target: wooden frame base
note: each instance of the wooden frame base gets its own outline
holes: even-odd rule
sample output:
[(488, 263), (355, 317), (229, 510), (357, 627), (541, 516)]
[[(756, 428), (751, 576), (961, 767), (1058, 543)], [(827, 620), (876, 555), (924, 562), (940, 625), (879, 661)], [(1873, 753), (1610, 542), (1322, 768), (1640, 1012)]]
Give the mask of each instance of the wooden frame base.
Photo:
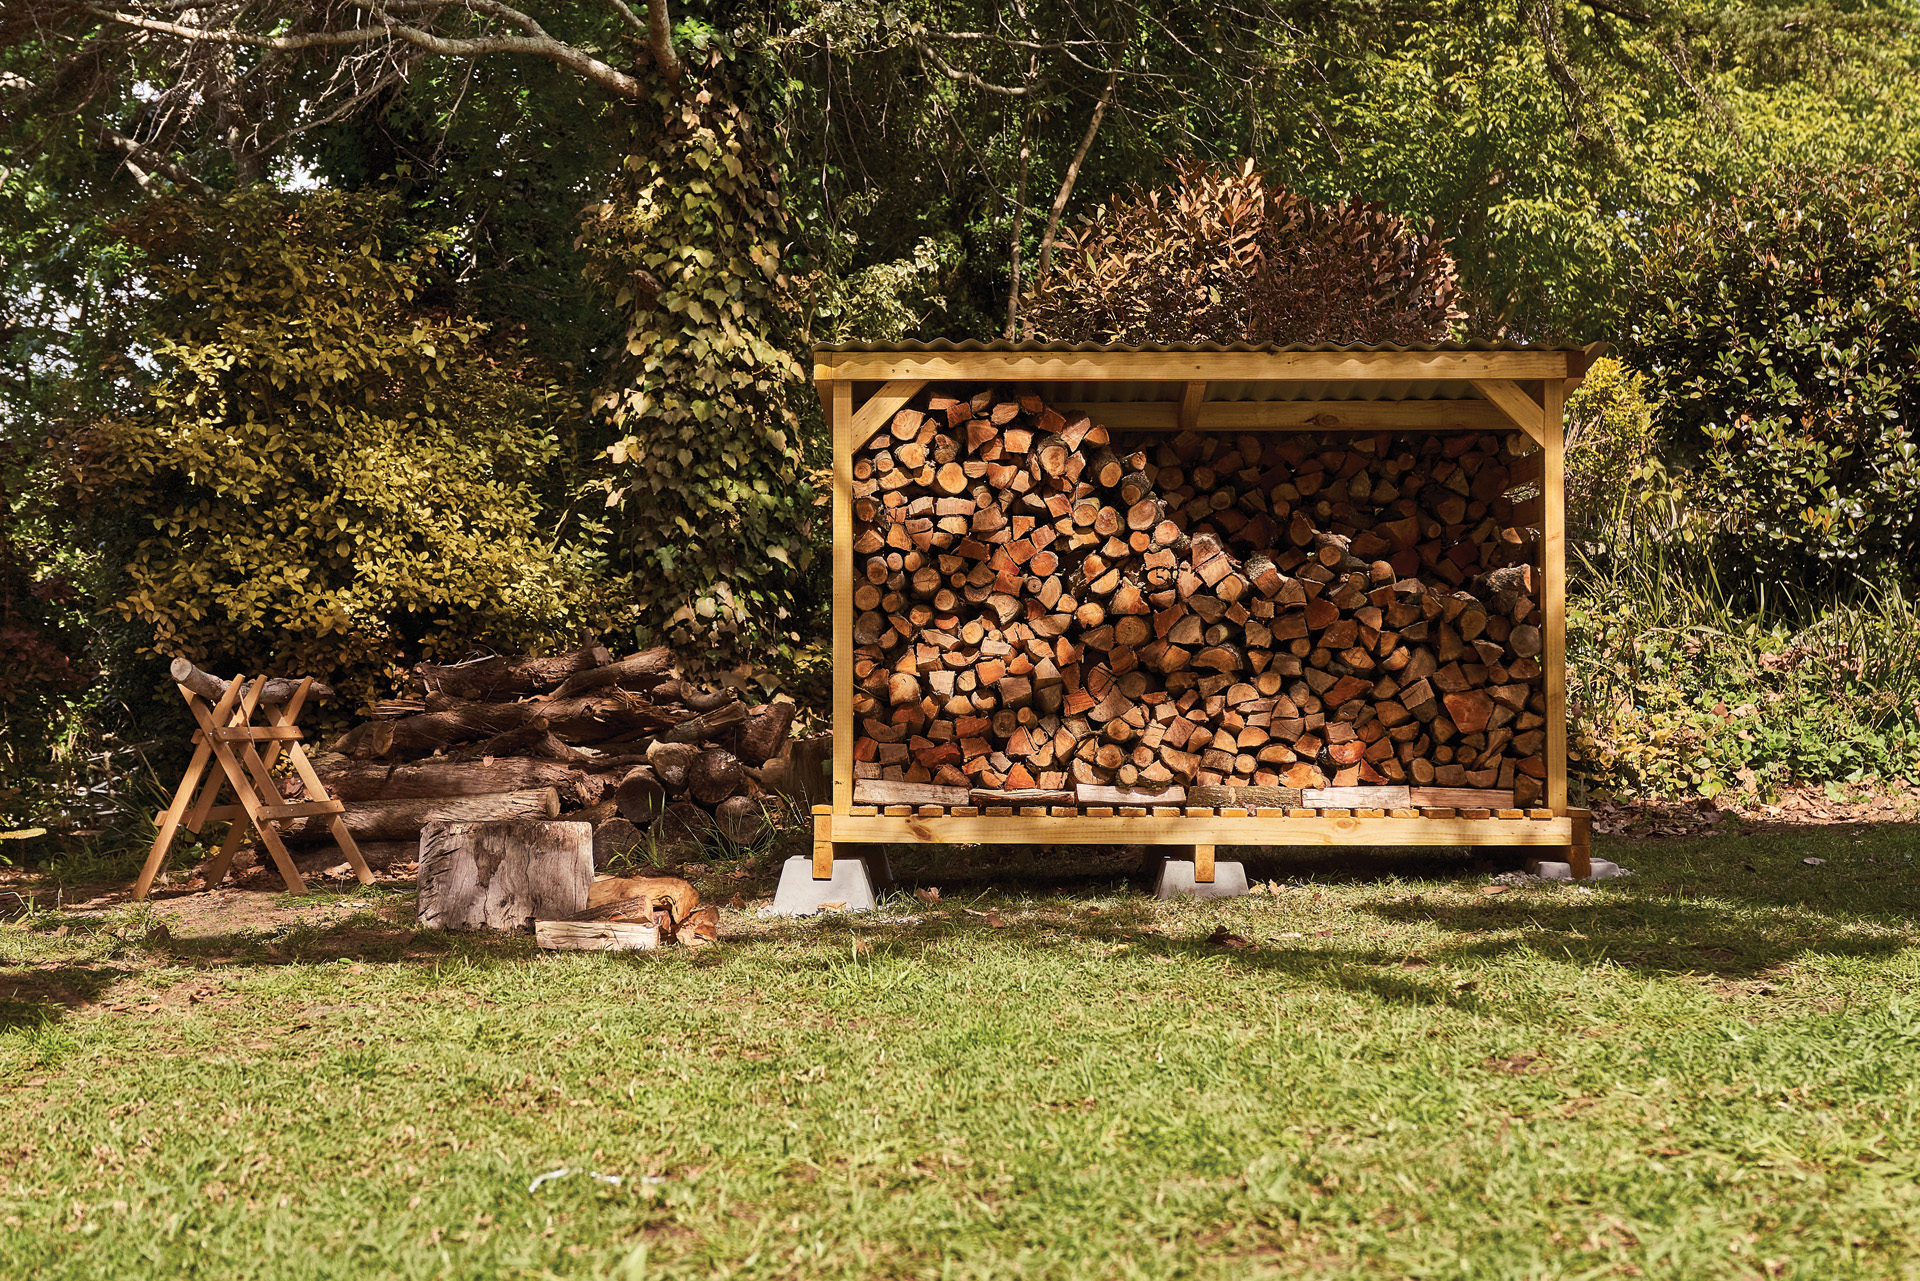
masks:
[(1362, 816), (1348, 812), (1287, 811), (1261, 814), (1240, 810), (1203, 810), (1125, 817), (1080, 812), (995, 816), (947, 811), (893, 815), (878, 813), (837, 815), (821, 805), (813, 813), (813, 876), (829, 880), (836, 857), (850, 855), (850, 846), (885, 843), (912, 844), (1144, 845), (1185, 848), (1196, 863), (1196, 881), (1212, 881), (1215, 849), (1222, 845), (1262, 847), (1403, 846), (1483, 847), (1512, 846), (1564, 852), (1577, 880), (1590, 876), (1590, 815), (1581, 809), (1557, 817), (1542, 811), (1501, 811), (1504, 816), (1460, 817), (1450, 811), (1398, 816)]

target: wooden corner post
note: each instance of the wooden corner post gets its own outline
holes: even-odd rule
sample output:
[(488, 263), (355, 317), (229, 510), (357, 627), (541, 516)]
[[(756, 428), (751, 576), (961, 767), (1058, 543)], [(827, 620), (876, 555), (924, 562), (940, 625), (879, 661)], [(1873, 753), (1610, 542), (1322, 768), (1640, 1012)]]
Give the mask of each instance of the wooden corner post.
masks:
[(1564, 469), (1563, 381), (1549, 378), (1543, 382), (1543, 470), (1541, 488), (1543, 501), (1542, 594), (1542, 634), (1546, 712), (1546, 801), (1557, 816), (1568, 813), (1568, 791), (1565, 660), (1566, 656), (1565, 619), (1566, 577)]
[[(853, 450), (853, 387), (849, 380), (835, 380), (829, 383), (833, 458), (833, 591), (832, 595), (833, 689), (832, 722), (833, 746), (831, 791), (833, 815), (849, 814), (853, 796), (855, 719), (853, 713), (854, 669), (853, 636), (854, 608), (852, 456)], [(816, 880), (832, 878), (832, 848), (830, 839), (815, 850), (813, 873)]]

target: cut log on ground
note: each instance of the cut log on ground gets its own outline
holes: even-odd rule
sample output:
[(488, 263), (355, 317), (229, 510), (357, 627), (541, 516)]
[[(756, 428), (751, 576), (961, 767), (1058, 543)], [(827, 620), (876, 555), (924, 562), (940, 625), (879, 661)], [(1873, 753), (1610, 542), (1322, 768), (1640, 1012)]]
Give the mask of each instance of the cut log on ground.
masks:
[(490, 822), (435, 822), (423, 830), (420, 847), (418, 924), (424, 929), (529, 929), (535, 919), (570, 919), (587, 909), (592, 881), (592, 828), (585, 823), (514, 820)]

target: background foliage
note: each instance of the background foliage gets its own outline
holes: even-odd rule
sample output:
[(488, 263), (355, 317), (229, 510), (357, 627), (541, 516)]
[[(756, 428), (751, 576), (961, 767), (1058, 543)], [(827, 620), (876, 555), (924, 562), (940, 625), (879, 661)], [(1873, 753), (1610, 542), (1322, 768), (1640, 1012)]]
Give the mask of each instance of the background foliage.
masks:
[(260, 188), (216, 202), (155, 201), (125, 228), (155, 297), (154, 377), (143, 412), (101, 417), (72, 433), (67, 487), (102, 550), (110, 608), (151, 628), (151, 648), (220, 670), (281, 671), (343, 677), (353, 692), (369, 696), (414, 659), (456, 657), (482, 638), (498, 646), (551, 646), (592, 616), (596, 589), (583, 554), (547, 525), (532, 482), (557, 453), (548, 420), (566, 409), (566, 391), (533, 359), (435, 296), (442, 246), (401, 224), (392, 198), (320, 192), (292, 200)]
[[(1830, 654), (1832, 626), (1904, 644), (1912, 558), (1910, 165), (1920, 145), (1913, 14), (1906, 5), (1581, 5), (1564, 0), (1251, 0), (1083, 6), (703, 0), (666, 8), (681, 67), (663, 61), (641, 8), (588, 0), (408, 11), (448, 41), (546, 40), (576, 59), (481, 51), (458, 57), (379, 34), (362, 43), (271, 46), (283, 30), (342, 34), (380, 7), (217, 1), (192, 8), (21, 0), (0, 12), (0, 411), (15, 542), (36, 567), (9, 580), (8, 614), (76, 663), (44, 685), (48, 740), (93, 741), (139, 711), (143, 648), (186, 646), (208, 661), (316, 669), (369, 692), (418, 654), (560, 642), (586, 622), (624, 643), (670, 636), (718, 662), (817, 663), (823, 630), (818, 417), (803, 369), (809, 341), (1054, 334), (1228, 338), (1345, 339), (1382, 307), (1334, 288), (1355, 261), (1434, 267), (1417, 302), (1367, 336), (1621, 342), (1569, 406), (1579, 577), (1575, 639), (1597, 787), (1699, 788), (1740, 776), (1915, 771), (1894, 671), (1866, 660), (1838, 685), (1785, 685), (1764, 654)], [(1699, 719), (1722, 702), (1820, 725), (1789, 751)], [(1661, 716), (1691, 724), (1711, 770), (1647, 749)], [(125, 14), (227, 26), (233, 39), (198, 43), (127, 24)], [(252, 587), (239, 561), (271, 531), (290, 550)], [(1201, 307), (1141, 280), (1207, 287)], [(1645, 571), (1650, 547), (1685, 560), (1685, 571)], [(58, 498), (90, 501), (80, 524), (61, 523)], [(219, 236), (264, 236), (258, 261)]]
[(1897, 162), (1872, 168), (1781, 174), (1748, 189), (1696, 203), (1649, 233), (1628, 333), (1632, 357), (1648, 371), (1667, 439), (1697, 463), (1699, 489), (1712, 495), (1710, 526), (1721, 541), (1730, 569), (1743, 582), (1791, 583), (1822, 591), (1862, 579), (1907, 578), (1920, 542), (1920, 382), (1912, 373), (1920, 347), (1920, 195), (1911, 170)]

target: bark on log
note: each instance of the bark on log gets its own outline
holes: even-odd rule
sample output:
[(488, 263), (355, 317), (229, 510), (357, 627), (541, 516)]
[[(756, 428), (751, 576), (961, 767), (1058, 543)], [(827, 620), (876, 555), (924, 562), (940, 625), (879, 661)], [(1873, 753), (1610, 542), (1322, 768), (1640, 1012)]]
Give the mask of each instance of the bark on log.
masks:
[(763, 801), (746, 796), (734, 796), (724, 800), (715, 808), (714, 817), (716, 826), (721, 835), (737, 846), (751, 846), (760, 840), (772, 827)]
[(535, 918), (571, 918), (586, 909), (593, 877), (592, 828), (586, 823), (518, 820), (477, 822), (444, 821), (431, 824), (422, 832), (419, 865), (418, 925), (427, 929), (475, 929), (518, 930), (530, 928)]
[(419, 664), (414, 671), (428, 691), (438, 691), (458, 698), (478, 700), (501, 695), (516, 696), (550, 690), (574, 674), (610, 663), (612, 655), (602, 647), (595, 646), (552, 657), (487, 657), (453, 665)]
[(386, 801), (494, 794), (541, 788), (572, 789), (577, 793), (580, 771), (554, 762), (509, 758), (488, 763), (435, 761), (396, 766), (356, 763), (316, 770), (333, 798), (348, 802)]
[[(174, 658), (170, 665), (170, 676), (177, 683), (214, 703), (224, 696), (231, 683), (201, 669), (185, 658)], [(299, 678), (265, 678), (258, 701), (261, 706), (283, 706), (299, 688)], [(307, 702), (312, 703), (332, 698), (335, 692), (329, 686), (315, 679), (309, 690)], [(240, 698), (244, 698), (248, 690), (242, 689)]]
[(614, 799), (622, 817), (632, 823), (643, 826), (650, 823), (663, 813), (668, 802), (667, 788), (656, 776), (650, 767), (642, 766), (629, 771), (621, 781), (614, 793)]
[[(559, 816), (561, 809), (558, 791), (547, 787), (510, 792), (470, 796), (406, 799), (349, 804), (342, 817), (355, 841), (402, 840), (416, 838), (427, 824), (437, 821), (478, 822), (523, 818), (548, 819)], [(318, 837), (329, 833), (327, 816), (291, 819), (282, 827), (282, 835), (290, 841)]]
[(788, 738), (796, 710), (794, 703), (778, 701), (755, 708), (741, 728), (739, 734), (739, 754), (743, 760), (758, 765), (780, 756)]
[(701, 752), (689, 763), (687, 773), (689, 792), (693, 800), (705, 807), (712, 808), (730, 797), (745, 794), (748, 780), (741, 762), (731, 753), (719, 747)]
[(610, 685), (640, 691), (656, 687), (671, 677), (674, 665), (673, 653), (665, 648), (655, 648), (600, 666), (580, 671), (569, 676), (547, 698), (564, 699)]
[(712, 738), (722, 731), (746, 720), (749, 712), (745, 706), (735, 701), (712, 711), (682, 722), (658, 736), (661, 741), (669, 743), (697, 744)]

